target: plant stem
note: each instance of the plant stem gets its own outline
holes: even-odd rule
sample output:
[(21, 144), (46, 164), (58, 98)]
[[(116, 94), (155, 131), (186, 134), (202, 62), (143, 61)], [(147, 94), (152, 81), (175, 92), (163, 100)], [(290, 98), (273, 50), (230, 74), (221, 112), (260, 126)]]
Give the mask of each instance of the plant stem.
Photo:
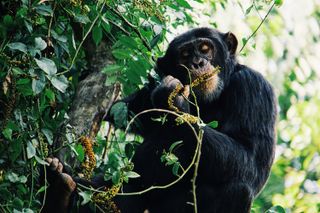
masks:
[(82, 46), (88, 35), (89, 35), (98, 19), (99, 19), (100, 16), (102, 11), (103, 11), (105, 4), (105, 2), (104, 2), (98, 14), (95, 18), (91, 24), (89, 28), (79, 45), (77, 49), (76, 50), (75, 54), (68, 69), (62, 72), (57, 74), (58, 75), (62, 75), (70, 71), (73, 65), (74, 64), (78, 54)]
[(255, 30), (248, 38), (241, 48), (239, 52), (240, 54), (242, 51), (245, 47), (249, 40), (254, 37), (254, 36), (260, 28), (267, 18), (271, 12), (274, 6), (275, 6), (275, 1), (269, 9), (267, 13), (261, 21), (257, 28)]

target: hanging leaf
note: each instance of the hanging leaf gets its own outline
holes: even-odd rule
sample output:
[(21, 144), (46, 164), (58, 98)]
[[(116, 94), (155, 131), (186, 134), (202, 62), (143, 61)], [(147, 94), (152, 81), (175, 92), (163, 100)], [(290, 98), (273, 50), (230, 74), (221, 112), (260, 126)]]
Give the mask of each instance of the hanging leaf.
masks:
[(47, 129), (41, 129), (41, 131), (45, 136), (50, 146), (51, 145), (53, 144), (53, 134), (51, 130)]
[(38, 59), (35, 58), (35, 60), (40, 69), (44, 71), (44, 72), (50, 76), (52, 76), (57, 73), (57, 68), (54, 62), (54, 61), (51, 60), (46, 58)]
[(45, 76), (44, 76), (43, 72), (38, 71), (38, 72), (33, 70), (32, 68), (29, 72), (33, 78), (32, 79), (32, 89), (34, 94), (36, 95), (42, 92), (45, 86), (46, 82)]
[(176, 176), (178, 176), (179, 168), (180, 168), (180, 164), (181, 163), (178, 162), (174, 163), (174, 164), (172, 168), (172, 173)]
[(114, 120), (115, 124), (116, 127), (118, 128), (125, 127), (127, 123), (127, 118), (128, 110), (126, 104), (123, 102), (119, 102), (115, 104), (114, 104), (111, 109), (110, 113)]
[(11, 43), (7, 45), (11, 50), (18, 50), (24, 53), (27, 53), (27, 46), (24, 44), (20, 42), (13, 42), (15, 43)]
[(27, 144), (27, 158), (29, 159), (35, 156), (36, 154), (36, 150), (32, 143), (29, 141)]
[(51, 78), (51, 80), (50, 80), (53, 86), (57, 89), (63, 93), (65, 93), (66, 90), (68, 86), (68, 81), (65, 76), (60, 76), (56, 77)]
[(97, 45), (101, 42), (102, 38), (102, 30), (100, 26), (95, 26), (92, 31), (92, 37), (96, 45)]
[(159, 34), (158, 34), (151, 40), (150, 45), (151, 48), (154, 48), (160, 40), (162, 35), (160, 32)]
[(40, 50), (40, 51), (44, 50), (47, 46), (47, 44), (41, 37), (37, 37), (36, 39), (35, 37), (35, 48)]
[(83, 149), (82, 145), (78, 144), (75, 146), (75, 150), (77, 157), (77, 159), (81, 162), (83, 162), (85, 157), (84, 149)]

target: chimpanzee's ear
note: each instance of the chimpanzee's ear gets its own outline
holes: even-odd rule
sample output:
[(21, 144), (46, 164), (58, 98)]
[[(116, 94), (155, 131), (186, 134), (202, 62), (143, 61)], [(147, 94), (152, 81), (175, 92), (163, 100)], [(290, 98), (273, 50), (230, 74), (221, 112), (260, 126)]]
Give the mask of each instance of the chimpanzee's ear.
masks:
[(229, 51), (231, 55), (234, 55), (236, 52), (238, 44), (238, 41), (236, 37), (233, 33), (229, 32), (225, 34), (224, 39), (224, 40), (227, 45)]

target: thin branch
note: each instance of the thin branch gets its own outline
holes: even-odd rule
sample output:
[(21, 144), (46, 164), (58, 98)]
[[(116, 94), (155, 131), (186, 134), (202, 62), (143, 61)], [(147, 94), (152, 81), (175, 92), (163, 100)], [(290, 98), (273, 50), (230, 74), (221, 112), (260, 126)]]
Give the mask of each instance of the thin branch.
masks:
[(58, 3), (54, 2), (54, 6), (52, 12), (49, 25), (48, 27), (48, 31), (47, 36), (49, 39), (51, 35), (51, 30), (54, 16), (54, 12), (56, 8), (57, 4)]
[(152, 50), (148, 43), (141, 34), (139, 30), (138, 31), (138, 27), (129, 22), (120, 12), (113, 8), (112, 8), (108, 5), (106, 6), (112, 11), (126, 23), (124, 24), (127, 24), (138, 36), (146, 48), (150, 51)]
[(99, 18), (104, 8), (105, 4), (105, 2), (104, 2), (98, 14), (94, 20), (93, 21), (87, 32), (80, 43), (73, 58), (71, 63), (68, 69), (62, 72), (57, 74), (58, 75), (62, 75), (70, 71), (74, 63), (81, 48), (88, 35), (89, 35), (93, 28), (95, 24)]
[(275, 5), (275, 1), (269, 9), (267, 13), (262, 20), (258, 26), (252, 34), (251, 34), (243, 45), (239, 52), (240, 54), (242, 51), (245, 47), (249, 40), (254, 37), (257, 32), (265, 21), (274, 7)]
[(263, 20), (263, 19), (257, 7), (256, 2), (257, 1), (253, 0), (253, 3), (252, 3), (257, 13), (261, 20)]

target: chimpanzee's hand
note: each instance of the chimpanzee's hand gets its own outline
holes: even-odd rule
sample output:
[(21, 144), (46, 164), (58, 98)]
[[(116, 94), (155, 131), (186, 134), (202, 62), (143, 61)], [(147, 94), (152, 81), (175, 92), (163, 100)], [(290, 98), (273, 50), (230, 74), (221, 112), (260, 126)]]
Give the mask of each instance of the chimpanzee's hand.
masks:
[(187, 99), (189, 95), (189, 86), (183, 86), (181, 82), (177, 79), (169, 75), (162, 79), (161, 84), (157, 87), (155, 89), (152, 93), (151, 99), (154, 106), (154, 107), (158, 108), (174, 110), (171, 105), (170, 107), (169, 104), (169, 100), (168, 100), (171, 93), (175, 92), (177, 86), (182, 88), (176, 95), (172, 97), (172, 101), (173, 106), (179, 109), (180, 111), (189, 113), (189, 104)]

